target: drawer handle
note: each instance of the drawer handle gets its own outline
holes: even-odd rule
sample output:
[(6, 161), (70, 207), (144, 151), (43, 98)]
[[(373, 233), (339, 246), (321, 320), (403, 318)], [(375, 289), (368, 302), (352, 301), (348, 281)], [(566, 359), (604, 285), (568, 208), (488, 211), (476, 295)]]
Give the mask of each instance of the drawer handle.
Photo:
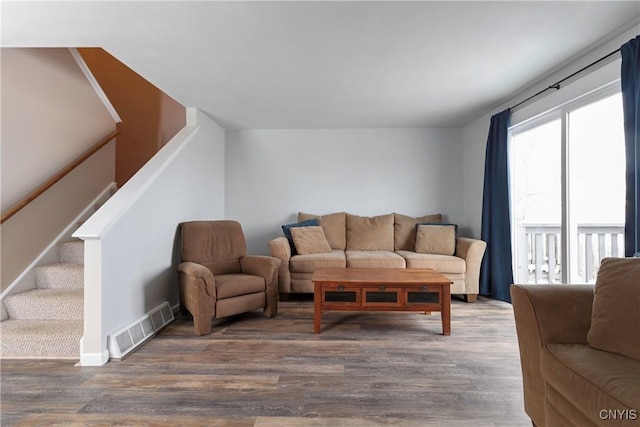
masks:
[(339, 285), (338, 285), (337, 289), (340, 291), (344, 291), (345, 289), (345, 285), (341, 284)]
[(426, 285), (422, 285), (421, 287), (421, 291), (423, 292), (427, 292), (427, 287)]
[(386, 286), (384, 285), (380, 285), (379, 287), (379, 291), (384, 291), (386, 290)]

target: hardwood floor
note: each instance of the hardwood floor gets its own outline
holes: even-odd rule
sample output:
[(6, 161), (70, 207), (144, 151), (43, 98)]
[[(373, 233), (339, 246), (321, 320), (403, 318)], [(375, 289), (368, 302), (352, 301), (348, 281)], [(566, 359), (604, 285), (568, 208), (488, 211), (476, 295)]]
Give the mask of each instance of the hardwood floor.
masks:
[(278, 316), (269, 320), (259, 311), (216, 321), (212, 335), (201, 337), (193, 335), (191, 321), (180, 316), (159, 335), (123, 361), (109, 363), (102, 367), (75, 367), (72, 361), (48, 361), (2, 360), (1, 365), (1, 426), (166, 426), (392, 426), (531, 426), (523, 408), (521, 372), (511, 304), (480, 298), (473, 305), (454, 299), (451, 310), (451, 336), (443, 336), (439, 313), (431, 315), (396, 312), (330, 312), (323, 314), (322, 334), (313, 334), (313, 303), (309, 300), (281, 302)]

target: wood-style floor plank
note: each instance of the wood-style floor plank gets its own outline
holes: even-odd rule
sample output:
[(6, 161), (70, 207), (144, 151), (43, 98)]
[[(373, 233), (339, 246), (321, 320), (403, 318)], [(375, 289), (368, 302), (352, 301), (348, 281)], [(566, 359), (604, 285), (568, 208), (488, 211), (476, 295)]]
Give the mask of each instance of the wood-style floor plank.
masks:
[(0, 420), (2, 426), (221, 426), (241, 427), (406, 426), (514, 427), (531, 425), (523, 409), (521, 372), (511, 304), (481, 298), (471, 305), (455, 299), (452, 303), (452, 336), (442, 336), (440, 314), (380, 312), (328, 312), (323, 314), (321, 335), (313, 335), (313, 303), (306, 298), (280, 303), (279, 316), (269, 319), (258, 311), (215, 321), (213, 333), (202, 337), (194, 336), (191, 319), (180, 316), (159, 335), (123, 361), (109, 363), (102, 367), (77, 367), (69, 360), (1, 360)]

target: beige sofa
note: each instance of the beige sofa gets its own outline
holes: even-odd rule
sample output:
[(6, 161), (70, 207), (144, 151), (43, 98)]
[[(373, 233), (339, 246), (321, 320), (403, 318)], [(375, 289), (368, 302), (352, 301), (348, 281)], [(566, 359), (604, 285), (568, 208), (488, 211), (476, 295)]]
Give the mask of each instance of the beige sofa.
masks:
[(595, 287), (591, 285), (511, 285), (511, 292), (522, 368), (525, 410), (536, 427), (640, 426), (640, 296), (640, 258), (609, 258), (602, 261)]
[[(395, 213), (371, 217), (367, 217), (341, 212), (319, 216), (300, 212), (297, 217), (299, 222), (315, 220), (324, 233), (329, 247), (320, 252), (313, 253), (295, 254), (295, 248), (286, 237), (279, 237), (269, 241), (269, 248), (272, 256), (281, 260), (279, 271), (279, 291), (282, 299), (291, 293), (314, 293), (311, 278), (316, 267), (355, 268), (431, 268), (443, 274), (453, 281), (450, 293), (464, 295), (467, 301), (472, 302), (476, 300), (479, 288), (479, 270), (487, 243), (480, 240), (456, 236), (452, 237), (449, 254), (429, 252), (442, 252), (436, 246), (443, 242), (436, 241), (433, 246), (425, 235), (434, 230), (451, 227), (434, 227), (424, 226), (419, 230), (426, 232), (417, 235), (418, 224), (437, 224), (442, 222), (442, 214), (429, 215), (417, 218)], [(417, 250), (417, 242), (422, 245)]]

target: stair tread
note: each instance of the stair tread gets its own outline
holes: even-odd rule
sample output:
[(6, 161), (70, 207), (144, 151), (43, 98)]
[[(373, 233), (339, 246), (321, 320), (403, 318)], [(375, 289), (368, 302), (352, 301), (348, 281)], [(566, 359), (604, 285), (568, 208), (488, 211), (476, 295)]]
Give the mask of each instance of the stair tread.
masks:
[(17, 299), (30, 298), (58, 298), (78, 296), (82, 296), (84, 289), (39, 289), (37, 288), (6, 296), (4, 301), (9, 301)]
[(42, 265), (34, 268), (34, 275), (37, 288), (41, 288), (74, 289), (83, 288), (84, 282), (84, 264), (78, 263), (55, 263), (53, 264)]
[(16, 294), (8, 295), (5, 297), (5, 301), (10, 301), (14, 299), (30, 297), (51, 297), (53, 298), (71, 295), (83, 295), (84, 289), (37, 289), (29, 289), (28, 291), (20, 292)]
[(2, 336), (0, 343), (0, 358), (7, 358), (17, 357), (22, 358), (79, 358), (80, 342), (83, 332), (83, 320), (24, 320), (10, 319), (0, 322), (0, 329)]
[(35, 267), (35, 269), (47, 269), (45, 268), (58, 269), (66, 268), (73, 269), (81, 269), (85, 268), (83, 263), (71, 262), (58, 262), (56, 263), (46, 264), (40, 265)]
[(25, 339), (36, 336), (45, 336), (53, 338), (82, 335), (83, 329), (83, 320), (39, 319), (34, 320), (30, 319), (8, 319), (0, 322), (0, 328), (3, 340), (7, 339), (14, 334), (21, 334), (17, 337), (21, 339)]
[(5, 297), (4, 302), (10, 319), (61, 319), (77, 320), (82, 319), (84, 303), (83, 289), (33, 289)]
[(82, 246), (84, 245), (84, 241), (80, 239), (74, 239), (76, 240), (72, 240), (62, 241), (57, 243), (58, 246)]

